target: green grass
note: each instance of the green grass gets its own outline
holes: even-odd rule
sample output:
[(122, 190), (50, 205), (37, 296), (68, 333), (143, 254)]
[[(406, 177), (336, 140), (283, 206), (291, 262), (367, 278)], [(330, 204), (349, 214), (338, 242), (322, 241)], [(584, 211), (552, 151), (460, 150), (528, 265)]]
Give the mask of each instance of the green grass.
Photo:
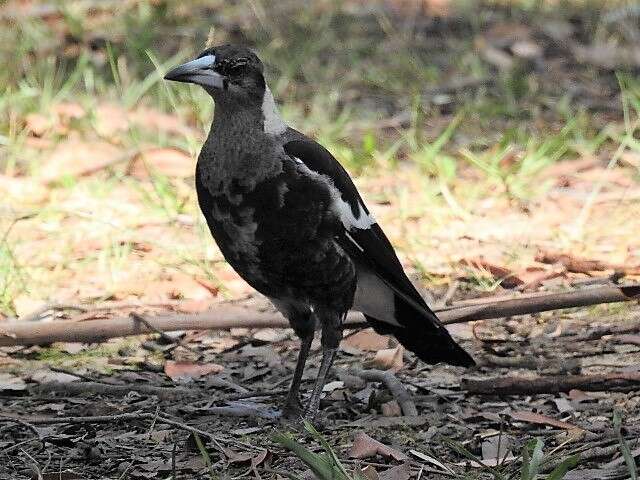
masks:
[[(562, 480), (568, 472), (576, 468), (579, 463), (579, 454), (570, 455), (558, 461), (557, 455), (551, 455), (544, 452), (544, 440), (537, 438), (532, 438), (526, 442), (521, 451), (518, 461), (501, 462), (495, 467), (486, 465), (480, 458), (469, 451), (460, 443), (449, 440), (445, 441), (446, 446), (453, 452), (462, 458), (468, 461), (477, 468), (478, 475), (470, 474), (455, 474), (455, 478), (470, 480), (478, 478), (480, 474), (491, 477), (495, 480), (504, 480), (516, 478), (520, 480), (538, 480), (543, 477), (545, 464), (555, 460), (556, 466), (551, 469), (547, 469), (544, 478), (548, 480)], [(316, 430), (311, 423), (305, 421), (304, 427), (311, 440), (319, 444), (323, 452), (317, 454), (305, 446), (291, 434), (278, 432), (272, 435), (272, 439), (291, 452), (312, 471), (316, 478), (320, 480), (363, 480), (362, 475), (356, 470), (350, 472), (340, 460), (338, 455), (327, 439)], [(623, 438), (621, 443), (625, 458), (631, 458), (630, 463), (635, 468), (630, 452)], [(447, 465), (450, 461), (442, 459), (440, 464)], [(461, 470), (458, 466), (450, 465), (456, 470)]]

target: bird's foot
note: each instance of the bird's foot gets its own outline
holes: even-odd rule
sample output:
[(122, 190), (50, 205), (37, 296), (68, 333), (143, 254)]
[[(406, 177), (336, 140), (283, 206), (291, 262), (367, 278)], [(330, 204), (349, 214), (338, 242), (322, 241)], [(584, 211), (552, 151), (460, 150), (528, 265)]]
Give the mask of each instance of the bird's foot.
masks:
[(300, 424), (303, 417), (303, 409), (300, 400), (297, 396), (289, 396), (286, 400), (281, 412), (280, 421), (286, 424)]

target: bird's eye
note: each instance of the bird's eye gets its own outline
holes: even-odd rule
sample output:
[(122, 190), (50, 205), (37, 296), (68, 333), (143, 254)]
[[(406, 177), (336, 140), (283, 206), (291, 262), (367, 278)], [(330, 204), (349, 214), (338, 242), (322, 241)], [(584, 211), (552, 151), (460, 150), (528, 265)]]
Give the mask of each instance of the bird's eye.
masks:
[(229, 73), (233, 75), (240, 75), (244, 73), (246, 71), (247, 65), (246, 63), (242, 62), (243, 63), (238, 63), (234, 64), (229, 67)]

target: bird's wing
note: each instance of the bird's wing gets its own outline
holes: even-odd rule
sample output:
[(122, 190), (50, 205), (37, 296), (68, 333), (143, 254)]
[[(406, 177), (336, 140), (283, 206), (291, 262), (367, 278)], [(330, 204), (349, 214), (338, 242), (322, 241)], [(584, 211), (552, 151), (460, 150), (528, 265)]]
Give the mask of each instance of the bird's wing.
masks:
[(357, 257), (363, 257), (371, 265), (373, 272), (394, 290), (412, 304), (428, 310), (425, 302), (407, 277), (398, 258), (389, 240), (370, 214), (350, 176), (330, 152), (315, 141), (294, 140), (284, 144), (285, 152), (304, 164), (308, 169), (329, 179), (341, 197), (334, 200), (334, 207), (344, 226), (343, 237), (338, 240), (351, 252), (354, 246), (360, 253)]
[(471, 357), (453, 341), (446, 330), (407, 277), (389, 240), (369, 212), (351, 178), (339, 162), (321, 145), (311, 140), (296, 139), (284, 144), (284, 151), (311, 174), (320, 176), (327, 182), (332, 193), (332, 207), (341, 221), (343, 228), (337, 238), (338, 242), (358, 264), (364, 267), (368, 273), (373, 274), (372, 290), (369, 294), (373, 302), (384, 303), (381, 307), (389, 309), (386, 315), (369, 315), (363, 310), (368, 321), (380, 332), (393, 334), (408, 348), (430, 363), (441, 361), (459, 365), (474, 365)]

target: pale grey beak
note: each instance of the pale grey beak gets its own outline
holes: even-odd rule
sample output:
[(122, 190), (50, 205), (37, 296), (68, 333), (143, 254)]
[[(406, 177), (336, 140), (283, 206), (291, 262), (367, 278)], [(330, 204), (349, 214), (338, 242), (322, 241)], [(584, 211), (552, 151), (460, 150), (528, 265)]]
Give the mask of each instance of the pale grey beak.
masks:
[(169, 71), (164, 77), (164, 79), (174, 81), (188, 83), (193, 83), (205, 87), (220, 88), (224, 88), (224, 83), (225, 77), (214, 71), (215, 55), (206, 55), (178, 66)]

